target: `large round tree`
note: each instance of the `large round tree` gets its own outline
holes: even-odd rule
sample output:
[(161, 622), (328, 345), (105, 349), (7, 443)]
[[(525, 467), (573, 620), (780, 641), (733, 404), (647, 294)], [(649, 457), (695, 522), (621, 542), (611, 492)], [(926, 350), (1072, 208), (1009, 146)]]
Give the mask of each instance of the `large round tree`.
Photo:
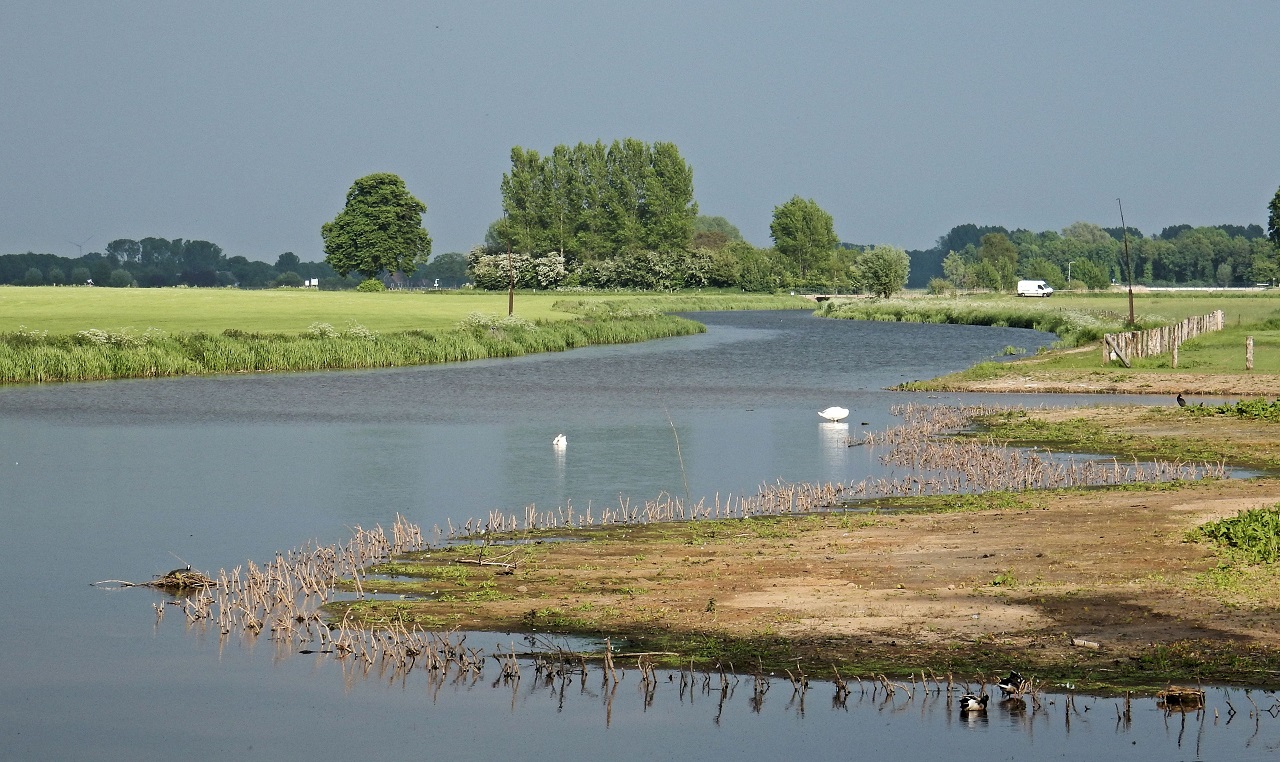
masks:
[(811, 199), (802, 199), (797, 195), (785, 203), (775, 208), (770, 228), (777, 252), (798, 268), (802, 279), (811, 271), (822, 266), (830, 256), (838, 241), (833, 224), (833, 218)]
[(375, 173), (357, 179), (348, 191), (344, 210), (332, 221), (321, 226), (326, 263), (342, 276), (355, 271), (368, 278), (375, 278), (383, 272), (413, 272), (418, 265), (426, 262), (431, 252), (431, 237), (422, 225), (421, 217), (426, 211), (426, 205), (409, 193), (403, 180), (393, 173)]

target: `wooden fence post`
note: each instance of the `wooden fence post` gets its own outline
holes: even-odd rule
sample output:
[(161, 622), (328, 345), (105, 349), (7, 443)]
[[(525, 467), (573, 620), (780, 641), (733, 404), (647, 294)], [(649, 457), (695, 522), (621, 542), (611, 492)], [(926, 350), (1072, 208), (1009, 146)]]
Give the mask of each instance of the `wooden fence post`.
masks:
[(1246, 370), (1252, 371), (1254, 367), (1254, 337), (1251, 335), (1246, 338)]

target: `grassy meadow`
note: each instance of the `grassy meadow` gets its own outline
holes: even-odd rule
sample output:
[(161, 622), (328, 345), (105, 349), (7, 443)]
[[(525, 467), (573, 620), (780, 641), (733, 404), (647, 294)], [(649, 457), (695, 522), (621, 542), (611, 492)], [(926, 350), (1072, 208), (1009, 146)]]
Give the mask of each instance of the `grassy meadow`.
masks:
[(686, 294), (676, 297), (633, 294), (594, 294), (565, 299), (563, 294), (517, 293), (515, 316), (506, 317), (507, 295), (481, 292), (326, 292), (303, 290), (45, 288), (0, 287), (0, 384), (206, 374), (390, 367), (512, 356), (691, 334), (705, 330), (700, 324), (664, 313), (675, 311), (812, 307), (812, 303), (797, 298), (722, 294)]
[[(454, 327), (470, 313), (507, 315), (507, 293), (475, 291), (389, 292), (370, 293), (322, 291), (303, 289), (256, 290), (175, 288), (157, 289), (130, 289), (75, 287), (0, 287), (0, 334), (23, 328), (55, 334), (67, 334), (91, 328), (110, 331), (158, 329), (167, 332), (219, 332), (229, 329), (254, 332), (300, 332), (316, 321), (342, 327), (355, 322), (374, 331), (441, 330)], [(572, 294), (518, 292), (515, 297), (515, 315), (532, 322), (576, 319), (574, 306), (598, 302), (629, 303), (670, 312), (728, 309), (812, 308), (813, 303), (801, 298), (708, 293), (671, 296), (626, 293)]]
[[(880, 301), (857, 300), (824, 304), (821, 314), (829, 317), (920, 322), (956, 323), (1033, 328), (1058, 334), (1062, 348), (1081, 347), (1097, 343), (1103, 334), (1127, 331), (1128, 297), (1124, 290), (1088, 293), (1056, 293), (1049, 299), (1032, 299), (1006, 295), (912, 296)], [(1245, 371), (1245, 337), (1254, 336), (1254, 373), (1280, 373), (1280, 290), (1253, 292), (1190, 291), (1168, 292), (1134, 292), (1134, 314), (1140, 328), (1150, 328), (1223, 309), (1226, 320), (1226, 330), (1202, 335), (1180, 346), (1178, 372), (1236, 373)], [(1036, 359), (1037, 368), (1048, 370), (1096, 370), (1101, 364), (1101, 349), (1096, 352), (1055, 352)], [(1159, 357), (1134, 359), (1134, 371), (1171, 371), (1171, 358), (1168, 354)], [(973, 370), (980, 375), (1002, 374), (1012, 369), (1002, 363), (985, 363)]]

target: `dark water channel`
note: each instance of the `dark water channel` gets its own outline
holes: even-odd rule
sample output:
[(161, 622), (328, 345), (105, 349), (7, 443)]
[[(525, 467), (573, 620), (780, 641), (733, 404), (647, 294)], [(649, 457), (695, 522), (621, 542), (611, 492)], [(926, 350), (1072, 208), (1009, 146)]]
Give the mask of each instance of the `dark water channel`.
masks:
[[(184, 563), (213, 572), (304, 544), (342, 541), (353, 525), (389, 524), (398, 512), (427, 527), (500, 509), (597, 504), (688, 492), (693, 498), (754, 490), (762, 481), (851, 481), (885, 473), (868, 449), (843, 447), (844, 432), (821, 427), (816, 411), (834, 404), (851, 408), (850, 431), (894, 425), (889, 407), (921, 396), (883, 391), (885, 386), (966, 367), (1011, 345), (1033, 350), (1053, 337), (1019, 329), (824, 321), (799, 313), (725, 313), (698, 316), (710, 329), (706, 335), (527, 358), (386, 371), (155, 380), (0, 389), (0, 599), (3, 603), (0, 757), (18, 759), (128, 759), (439, 754), (456, 759), (589, 758), (767, 759), (853, 748), (895, 760), (924, 754), (1138, 759), (1259, 758), (1274, 749), (1280, 724), (1264, 714), (1258, 736), (1250, 722), (1197, 718), (1195, 741), (1149, 702), (1140, 702), (1130, 727), (1117, 728), (1107, 699), (1067, 729), (1063, 711), (969, 723), (918, 698), (902, 707), (852, 699), (846, 708), (831, 707), (829, 685), (811, 689), (804, 712), (787, 700), (790, 684), (778, 683), (757, 713), (744, 689), (723, 705), (704, 695), (681, 697), (665, 682), (647, 706), (632, 675), (608, 702), (595, 682), (564, 700), (526, 681), (518, 690), (488, 687), (496, 673), (475, 683), (353, 678), (329, 658), (278, 652), (269, 640), (219, 642), (215, 632), (188, 631), (176, 611), (156, 626), (151, 604), (164, 598), (147, 590), (104, 591), (88, 584), (103, 579), (145, 580)], [(943, 395), (932, 402), (992, 401), (1013, 404), (1094, 404), (1096, 397)], [(558, 432), (569, 438), (562, 454), (550, 446)]]

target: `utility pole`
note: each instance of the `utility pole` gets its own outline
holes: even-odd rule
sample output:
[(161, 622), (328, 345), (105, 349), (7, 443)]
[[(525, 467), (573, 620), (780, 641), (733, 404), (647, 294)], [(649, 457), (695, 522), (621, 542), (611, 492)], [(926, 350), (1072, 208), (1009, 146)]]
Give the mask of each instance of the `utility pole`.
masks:
[(1124, 247), (1128, 286), (1128, 297), (1129, 315), (1128, 322), (1131, 328), (1136, 326), (1133, 297), (1133, 266), (1128, 244), (1127, 227), (1125, 224), (1121, 201), (1118, 197), (1117, 202), (1120, 210)]
[(1071, 286), (1071, 267), (1075, 261), (1068, 261), (1067, 286), (1069, 290)]
[(509, 288), (508, 301), (508, 315), (512, 317), (514, 306), (514, 298), (515, 276), (513, 264), (513, 260), (511, 247), (509, 242), (508, 249)]

